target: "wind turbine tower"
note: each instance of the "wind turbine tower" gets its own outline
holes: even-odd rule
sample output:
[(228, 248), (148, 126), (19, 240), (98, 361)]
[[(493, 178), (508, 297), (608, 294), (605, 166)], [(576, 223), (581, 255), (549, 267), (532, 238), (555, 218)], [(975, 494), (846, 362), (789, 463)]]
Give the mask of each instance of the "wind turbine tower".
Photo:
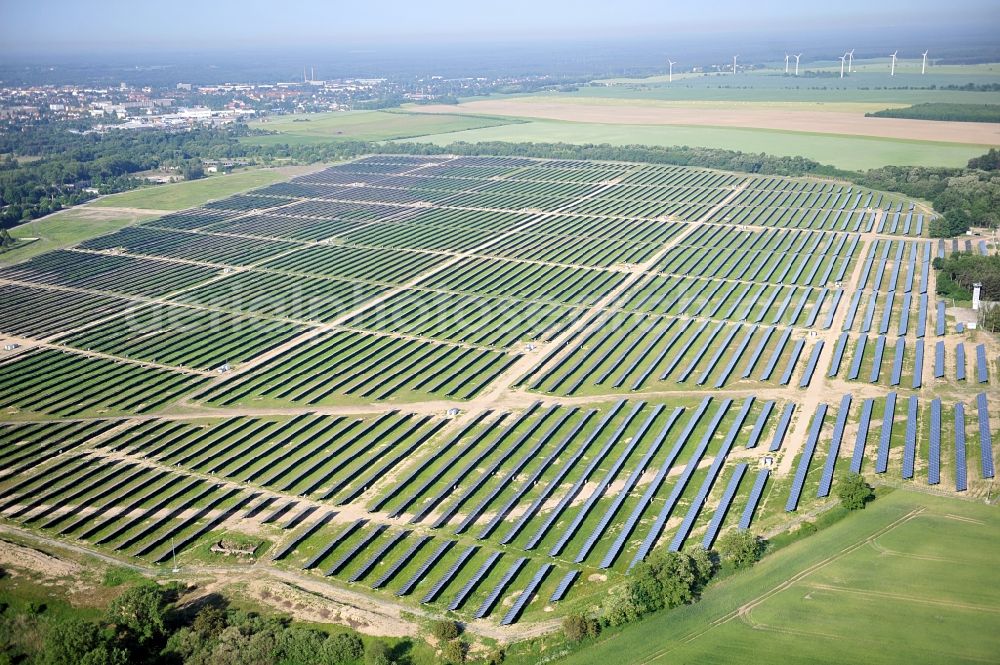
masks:
[(736, 74), (737, 70), (737, 61), (738, 55), (734, 55), (733, 58), (733, 71), (734, 75)]
[(844, 77), (844, 70), (845, 64), (847, 57), (846, 53), (845, 55), (840, 56), (841, 62), (840, 78), (843, 79)]
[(847, 70), (849, 74), (853, 72), (853, 55), (856, 49), (852, 49), (847, 53), (848, 59), (848, 66)]
[(672, 83), (672, 68), (675, 63), (676, 65), (676, 62), (668, 59), (668, 83)]
[(802, 54), (801, 53), (794, 56), (795, 58), (795, 76), (799, 76), (799, 65), (800, 59)]
[(789, 54), (785, 53), (785, 67), (784, 72), (786, 76), (789, 72)]
[(894, 77), (894, 73), (898, 50), (892, 54), (890, 55), (891, 59), (891, 68), (890, 75)]
[(922, 55), (923, 60), (922, 61), (922, 68), (921, 73), (922, 75), (926, 73), (926, 68), (928, 51), (925, 51)]

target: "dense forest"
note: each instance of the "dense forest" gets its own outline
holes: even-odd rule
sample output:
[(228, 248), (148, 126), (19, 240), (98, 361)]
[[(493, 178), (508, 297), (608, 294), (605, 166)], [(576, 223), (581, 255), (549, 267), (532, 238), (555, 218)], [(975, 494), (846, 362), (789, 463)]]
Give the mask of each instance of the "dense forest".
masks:
[(1000, 105), (992, 104), (939, 103), (920, 103), (908, 107), (888, 109), (867, 113), (866, 117), (876, 117), (966, 122), (983, 122), (996, 123), (1000, 122)]

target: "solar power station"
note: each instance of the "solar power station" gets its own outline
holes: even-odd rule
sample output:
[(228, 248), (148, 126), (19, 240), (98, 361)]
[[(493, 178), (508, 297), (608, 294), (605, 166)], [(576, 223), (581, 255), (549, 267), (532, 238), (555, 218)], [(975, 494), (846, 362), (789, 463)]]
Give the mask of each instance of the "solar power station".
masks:
[(0, 509), (3, 520), (122, 559), (198, 566), (194, 552), (230, 533), (245, 533), (266, 542), (259, 563), (361, 591), (387, 601), (501, 626), (558, 617), (560, 608), (596, 600), (655, 549), (709, 549), (730, 530), (771, 531), (797, 515), (834, 502), (843, 474), (856, 471), (888, 484), (985, 498), (995, 471), (998, 350), (991, 338), (955, 319), (951, 304), (936, 299), (932, 260), (960, 247), (926, 237), (931, 212), (899, 196), (815, 179), (725, 173), (678, 166), (526, 158), (375, 155), (162, 217), (0, 269), (0, 337), (11, 342), (0, 357)]

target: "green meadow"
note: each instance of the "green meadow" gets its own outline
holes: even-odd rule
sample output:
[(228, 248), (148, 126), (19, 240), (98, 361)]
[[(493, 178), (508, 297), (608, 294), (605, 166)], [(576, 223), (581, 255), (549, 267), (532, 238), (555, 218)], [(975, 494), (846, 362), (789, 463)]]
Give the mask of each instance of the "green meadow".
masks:
[(865, 510), (765, 557), (754, 569), (725, 578), (708, 589), (699, 603), (664, 613), (606, 636), (560, 662), (575, 663), (808, 663), (956, 663), (993, 662), (1000, 647), (1000, 637), (995, 629), (1000, 613), (1000, 589), (993, 583), (994, 553), (1000, 545), (1000, 517), (994, 508), (976, 503), (898, 490), (878, 499)]

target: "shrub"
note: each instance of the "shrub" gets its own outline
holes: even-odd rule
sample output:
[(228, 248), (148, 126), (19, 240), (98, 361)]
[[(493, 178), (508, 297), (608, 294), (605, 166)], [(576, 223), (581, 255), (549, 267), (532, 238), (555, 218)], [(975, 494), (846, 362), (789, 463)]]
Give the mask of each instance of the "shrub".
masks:
[(762, 556), (764, 549), (764, 541), (748, 530), (738, 529), (729, 532), (719, 539), (717, 547), (719, 552), (724, 559), (730, 562), (738, 569), (748, 568), (755, 564)]
[(457, 638), (460, 633), (460, 627), (455, 621), (447, 620), (439, 620), (431, 623), (431, 634), (437, 639), (442, 642), (446, 642)]
[(874, 493), (872, 487), (867, 484), (864, 478), (860, 474), (850, 473), (837, 485), (837, 494), (842, 506), (849, 510), (856, 510), (865, 508), (865, 505), (874, 498)]

